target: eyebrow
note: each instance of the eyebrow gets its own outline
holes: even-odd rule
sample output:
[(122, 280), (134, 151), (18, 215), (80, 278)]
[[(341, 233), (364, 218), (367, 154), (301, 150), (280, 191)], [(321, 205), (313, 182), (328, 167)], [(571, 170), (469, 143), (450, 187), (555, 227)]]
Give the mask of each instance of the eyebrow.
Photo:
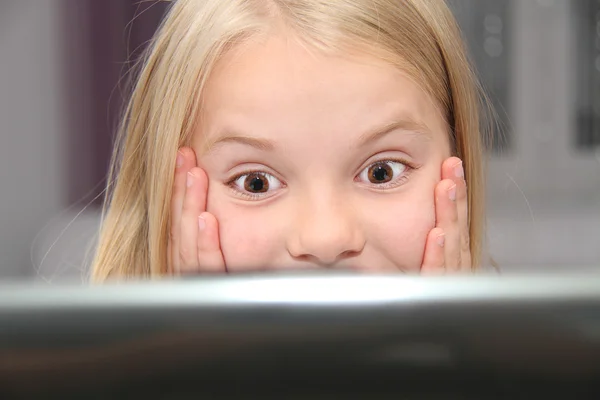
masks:
[(357, 147), (362, 147), (371, 142), (376, 141), (393, 132), (398, 130), (405, 131), (417, 137), (427, 140), (431, 139), (432, 135), (430, 130), (426, 125), (411, 118), (405, 118), (396, 120), (372, 131), (366, 133), (360, 136), (357, 142)]
[(211, 151), (216, 147), (221, 144), (228, 143), (236, 143), (253, 147), (259, 150), (264, 151), (273, 151), (276, 147), (273, 141), (268, 139), (258, 138), (242, 135), (237, 134), (232, 132), (228, 132), (218, 138), (217, 140), (207, 143), (205, 150), (207, 153)]

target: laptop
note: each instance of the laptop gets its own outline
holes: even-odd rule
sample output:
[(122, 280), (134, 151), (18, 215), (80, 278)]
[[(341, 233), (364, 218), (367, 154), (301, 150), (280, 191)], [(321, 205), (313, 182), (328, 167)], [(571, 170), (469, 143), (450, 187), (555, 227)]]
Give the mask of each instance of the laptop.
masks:
[(112, 284), (90, 287), (72, 284), (40, 285), (6, 285), (0, 288), (0, 398), (171, 399), (517, 399), (596, 399), (600, 393), (600, 275), (532, 275), (424, 278), (403, 276), (309, 274), (200, 277), (182, 280)]

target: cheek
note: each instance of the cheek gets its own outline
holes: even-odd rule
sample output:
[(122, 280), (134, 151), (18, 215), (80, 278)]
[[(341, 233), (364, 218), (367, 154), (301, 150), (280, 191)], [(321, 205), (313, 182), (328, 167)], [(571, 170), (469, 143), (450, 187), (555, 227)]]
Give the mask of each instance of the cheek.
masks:
[(219, 233), (221, 249), (229, 271), (247, 271), (265, 268), (273, 258), (277, 249), (277, 233), (274, 223), (269, 216), (264, 215), (255, 208), (241, 207), (223, 195), (209, 191), (207, 210), (214, 215), (219, 223)]
[(401, 198), (393, 195), (382, 204), (372, 209), (383, 210), (371, 218), (373, 222), (369, 234), (372, 240), (369, 240), (381, 255), (398, 268), (407, 271), (415, 271), (419, 269), (422, 263), (426, 239), (431, 229), (435, 228), (435, 215), (433, 189), (420, 195)]

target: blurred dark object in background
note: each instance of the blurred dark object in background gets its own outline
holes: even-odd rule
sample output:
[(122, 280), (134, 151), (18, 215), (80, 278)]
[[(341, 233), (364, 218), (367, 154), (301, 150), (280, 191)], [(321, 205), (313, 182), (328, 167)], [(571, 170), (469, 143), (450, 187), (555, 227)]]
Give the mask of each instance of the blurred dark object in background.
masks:
[[(69, 193), (69, 203), (73, 203), (98, 195), (103, 189), (114, 140), (124, 104), (130, 89), (127, 72), (132, 68), (159, 25), (169, 3), (164, 1), (116, 0), (65, 0), (68, 4), (67, 8), (66, 39), (70, 44), (70, 55), (73, 59), (72, 67), (68, 72), (70, 81), (75, 77), (85, 78), (87, 82), (80, 85), (71, 85), (72, 128), (70, 130), (72, 137), (69, 143), (73, 150), (68, 153), (73, 157)], [(90, 193), (91, 186), (103, 182)], [(85, 148), (91, 149), (91, 155), (81, 150)], [(87, 87), (89, 93), (82, 93), (82, 87)], [(102, 197), (95, 200), (96, 205), (101, 204)], [(91, 103), (85, 104), (84, 98)], [(87, 35), (82, 37), (82, 31)]]

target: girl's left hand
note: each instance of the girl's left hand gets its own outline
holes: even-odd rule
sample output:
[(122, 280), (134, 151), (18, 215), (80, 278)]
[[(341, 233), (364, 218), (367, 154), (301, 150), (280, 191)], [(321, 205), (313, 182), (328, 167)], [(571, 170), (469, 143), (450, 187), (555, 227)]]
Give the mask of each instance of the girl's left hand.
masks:
[(467, 191), (462, 162), (458, 157), (452, 157), (444, 161), (442, 168), (442, 181), (435, 187), (435, 203), (436, 227), (431, 230), (427, 238), (421, 271), (425, 275), (438, 275), (471, 272), (471, 259), (468, 214)]

